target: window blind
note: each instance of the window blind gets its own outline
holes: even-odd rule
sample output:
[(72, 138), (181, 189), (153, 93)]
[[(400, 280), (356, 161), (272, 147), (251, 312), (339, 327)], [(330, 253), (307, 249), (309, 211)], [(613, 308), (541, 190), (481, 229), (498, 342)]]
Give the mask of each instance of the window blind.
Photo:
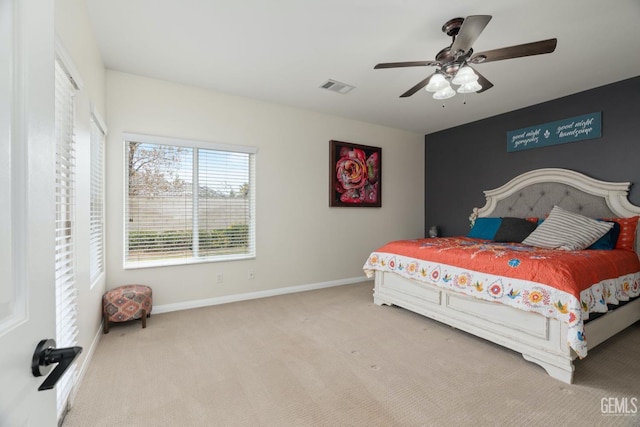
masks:
[[(55, 69), (55, 130), (56, 152), (55, 193), (56, 205), (55, 240), (56, 333), (56, 343), (58, 348), (77, 345), (77, 301), (74, 250), (74, 217), (75, 155), (73, 134), (74, 126), (74, 86), (60, 63), (56, 60)], [(74, 363), (56, 385), (58, 412), (59, 418), (64, 411), (69, 395), (76, 379), (76, 364)]]
[(90, 204), (89, 235), (89, 267), (90, 283), (93, 284), (100, 276), (104, 271), (104, 163), (104, 154), (105, 134), (97, 119), (92, 115), (91, 119), (90, 142), (90, 148), (91, 152), (90, 157)]
[(247, 258), (255, 257), (255, 148), (227, 146), (222, 149), (205, 148), (187, 143), (174, 144), (148, 142), (144, 137), (126, 141), (127, 177), (128, 186), (125, 207), (125, 267), (131, 268), (158, 265), (168, 265)]

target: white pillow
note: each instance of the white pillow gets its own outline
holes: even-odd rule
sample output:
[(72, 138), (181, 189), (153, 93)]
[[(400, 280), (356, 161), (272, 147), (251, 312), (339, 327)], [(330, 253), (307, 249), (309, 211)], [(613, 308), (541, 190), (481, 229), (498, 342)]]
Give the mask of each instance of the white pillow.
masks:
[(567, 211), (555, 205), (546, 219), (528, 236), (521, 242), (524, 244), (545, 248), (569, 250), (581, 250), (588, 247), (609, 231), (613, 224), (609, 222), (598, 221), (578, 214)]

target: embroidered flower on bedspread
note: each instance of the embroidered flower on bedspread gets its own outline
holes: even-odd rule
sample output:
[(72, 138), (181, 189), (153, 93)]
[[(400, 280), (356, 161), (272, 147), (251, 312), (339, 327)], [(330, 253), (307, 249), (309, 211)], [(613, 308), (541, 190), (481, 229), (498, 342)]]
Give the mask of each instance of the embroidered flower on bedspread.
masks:
[(520, 260), (516, 258), (513, 258), (509, 260), (508, 263), (509, 266), (515, 268), (519, 266), (521, 262)]
[(550, 301), (550, 297), (548, 292), (544, 289), (537, 287), (535, 287), (530, 290), (523, 290), (523, 302), (525, 305), (532, 306), (549, 305)]
[(416, 262), (412, 262), (407, 265), (407, 271), (410, 275), (414, 275), (418, 270), (418, 263)]
[(396, 258), (394, 257), (393, 257), (388, 260), (388, 265), (391, 270), (395, 270), (397, 266)]
[(488, 289), (488, 294), (492, 297), (496, 299), (502, 298), (502, 297), (504, 293), (504, 289), (500, 279), (492, 284), (491, 285)]
[(439, 280), (440, 276), (440, 267), (435, 267), (431, 272), (430, 277), (433, 282), (437, 282)]
[(463, 274), (456, 275), (454, 278), (454, 282), (457, 287), (463, 288), (467, 286), (470, 283), (471, 279), (471, 275), (468, 273), (461, 273)]

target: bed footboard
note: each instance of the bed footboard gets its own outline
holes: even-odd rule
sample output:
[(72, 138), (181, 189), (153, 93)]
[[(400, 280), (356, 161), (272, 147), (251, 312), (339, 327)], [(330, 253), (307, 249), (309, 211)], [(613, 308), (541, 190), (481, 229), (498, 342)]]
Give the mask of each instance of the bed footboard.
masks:
[(574, 369), (573, 360), (575, 356), (567, 344), (567, 326), (556, 320), (544, 317), (538, 314), (524, 311), (500, 304), (496, 304), (446, 290), (433, 285), (410, 280), (392, 273), (376, 271), (375, 276), (374, 303), (378, 305), (396, 305), (511, 349), (522, 354), (525, 359), (543, 367), (550, 376), (566, 383), (572, 383)]

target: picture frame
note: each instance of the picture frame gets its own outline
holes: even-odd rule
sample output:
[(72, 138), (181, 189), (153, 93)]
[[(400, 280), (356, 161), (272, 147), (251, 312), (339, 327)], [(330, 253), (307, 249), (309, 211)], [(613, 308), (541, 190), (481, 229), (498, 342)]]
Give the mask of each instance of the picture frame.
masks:
[(381, 149), (382, 148), (333, 140), (329, 140), (330, 150), (330, 199), (329, 203), (330, 207), (381, 207), (381, 198), (382, 164)]

